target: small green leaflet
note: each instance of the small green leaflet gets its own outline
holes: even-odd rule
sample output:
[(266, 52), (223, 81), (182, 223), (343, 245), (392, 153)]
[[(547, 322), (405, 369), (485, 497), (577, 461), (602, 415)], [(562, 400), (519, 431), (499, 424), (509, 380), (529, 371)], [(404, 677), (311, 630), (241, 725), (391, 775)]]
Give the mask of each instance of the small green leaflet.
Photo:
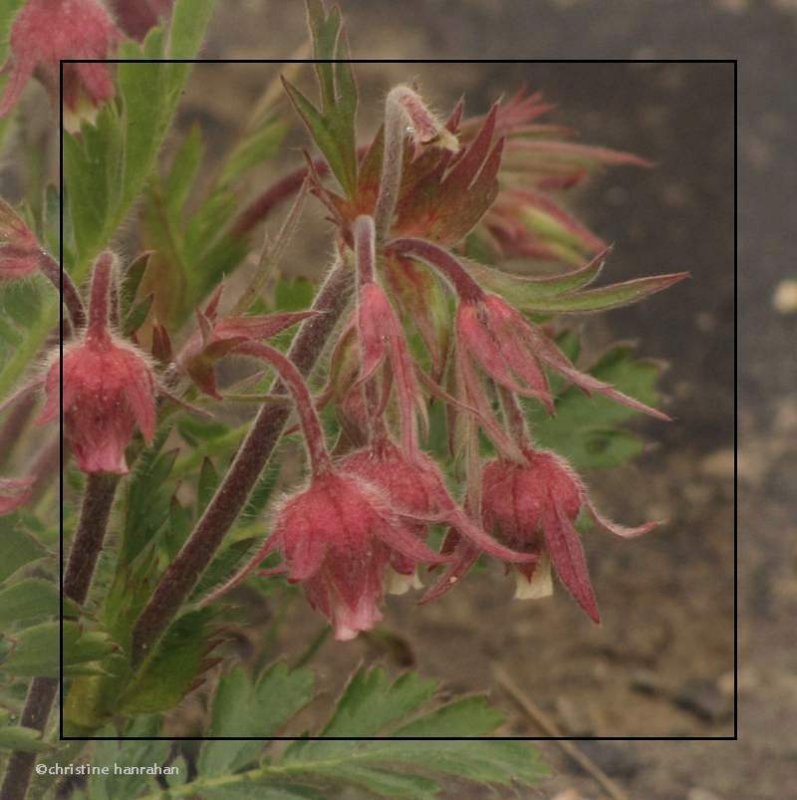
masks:
[[(556, 414), (548, 416), (538, 402), (523, 400), (534, 438), (540, 446), (551, 449), (566, 458), (577, 470), (616, 467), (628, 462), (643, 451), (644, 443), (637, 435), (623, 428), (622, 424), (635, 417), (639, 413), (599, 395), (588, 396), (578, 389), (567, 386), (556, 399)], [(656, 385), (663, 366), (656, 361), (633, 358), (633, 347), (621, 343), (608, 351), (589, 371), (594, 376), (611, 384), (624, 393), (655, 407), (660, 399)]]

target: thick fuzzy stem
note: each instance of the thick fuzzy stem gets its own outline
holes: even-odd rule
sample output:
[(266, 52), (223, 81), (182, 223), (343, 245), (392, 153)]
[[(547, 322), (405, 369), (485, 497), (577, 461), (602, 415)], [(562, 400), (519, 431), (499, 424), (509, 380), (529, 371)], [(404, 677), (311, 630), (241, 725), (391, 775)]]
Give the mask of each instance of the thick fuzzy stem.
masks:
[(58, 263), (47, 253), (42, 251), (39, 258), (39, 268), (42, 274), (47, 277), (61, 295), (62, 302), (68, 312), (75, 329), (82, 329), (86, 323), (86, 315), (85, 308), (77, 288), (66, 271), (61, 269)]
[[(58, 690), (58, 678), (37, 677), (31, 681), (24, 708), (19, 722), (21, 726), (42, 732), (45, 728), (50, 711)], [(37, 757), (37, 753), (14, 751), (10, 757), (0, 792), (0, 800), (24, 800), (29, 786), (33, 770)]]
[(374, 282), (375, 264), (376, 257), (375, 248), (375, 227), (373, 218), (365, 214), (356, 218), (352, 227), (354, 241), (358, 280), (360, 288), (364, 284)]
[[(139, 664), (150, 652), (174, 618), (212, 559), (225, 536), (235, 522), (275, 447), (289, 418), (289, 406), (268, 404), (262, 407), (226, 476), (184, 546), (161, 578), (149, 602), (134, 626), (132, 660), (134, 665)], [(349, 303), (353, 288), (352, 271), (347, 263), (340, 263), (334, 268), (316, 297), (313, 309), (322, 313), (304, 322), (287, 355), (302, 375), (308, 375), (328, 341), (333, 329)], [(281, 383), (272, 393), (284, 393), (285, 387)]]
[(114, 474), (102, 473), (90, 473), (87, 479), (79, 523), (72, 545), (64, 579), (64, 595), (82, 605), (87, 597), (92, 578), (102, 547), (119, 476)]
[(107, 335), (109, 320), (112, 286), (114, 279), (115, 256), (106, 250), (98, 256), (93, 269), (90, 293), (88, 335), (98, 337)]
[(383, 156), (379, 191), (374, 213), (376, 236), (380, 243), (386, 239), (394, 216), (400, 190), (403, 160), (405, 129), (405, 113), (398, 99), (398, 94), (406, 87), (396, 87), (388, 93), (385, 108)]
[(385, 250), (399, 255), (418, 259), (435, 269), (452, 285), (461, 300), (467, 302), (474, 302), (484, 299), (485, 293), (478, 284), (469, 274), (455, 256), (445, 249), (427, 240), (414, 238), (403, 238), (393, 240), (386, 246)]
[(313, 398), (301, 374), (293, 363), (275, 348), (258, 342), (247, 342), (239, 348), (238, 353), (251, 355), (261, 359), (272, 365), (293, 396), (309, 454), (312, 472), (317, 475), (331, 467), (331, 459), (325, 443), (322, 425), (314, 406)]

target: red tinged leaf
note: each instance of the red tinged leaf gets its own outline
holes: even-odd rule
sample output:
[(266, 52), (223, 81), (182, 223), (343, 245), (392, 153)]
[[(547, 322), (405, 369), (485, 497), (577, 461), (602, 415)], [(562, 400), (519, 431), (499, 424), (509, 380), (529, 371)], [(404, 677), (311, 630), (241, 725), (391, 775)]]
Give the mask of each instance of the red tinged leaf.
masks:
[(530, 139), (513, 140), (512, 149), (529, 157), (543, 159), (556, 159), (588, 168), (604, 165), (618, 166), (623, 165), (629, 165), (641, 167), (653, 167), (653, 162), (631, 153), (619, 151), (608, 148), (585, 145), (565, 141)]
[(564, 586), (582, 608), (595, 623), (600, 623), (600, 616), (590, 578), (584, 550), (579, 536), (568, 516), (559, 506), (552, 496), (549, 500), (549, 506), (543, 517), (543, 528), (546, 546), (556, 572)]

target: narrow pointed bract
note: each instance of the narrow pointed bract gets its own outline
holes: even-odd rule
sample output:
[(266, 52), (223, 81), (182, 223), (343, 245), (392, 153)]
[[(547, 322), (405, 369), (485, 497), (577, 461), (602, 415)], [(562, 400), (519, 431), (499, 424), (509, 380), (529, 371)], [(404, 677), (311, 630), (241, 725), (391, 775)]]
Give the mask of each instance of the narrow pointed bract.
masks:
[(528, 446), (524, 448), (524, 461), (519, 463), (497, 458), (486, 465), (483, 474), (483, 525), (501, 541), (516, 550), (538, 555), (537, 564), (514, 566), (519, 578), (515, 597), (530, 598), (545, 596), (549, 587), (548, 558), (563, 585), (593, 621), (599, 622), (600, 617), (581, 538), (573, 525), (583, 508), (590, 512), (601, 527), (624, 537), (641, 535), (657, 527), (655, 522), (632, 529), (619, 527), (600, 516), (594, 509), (584, 484), (565, 460), (548, 451), (536, 450)]

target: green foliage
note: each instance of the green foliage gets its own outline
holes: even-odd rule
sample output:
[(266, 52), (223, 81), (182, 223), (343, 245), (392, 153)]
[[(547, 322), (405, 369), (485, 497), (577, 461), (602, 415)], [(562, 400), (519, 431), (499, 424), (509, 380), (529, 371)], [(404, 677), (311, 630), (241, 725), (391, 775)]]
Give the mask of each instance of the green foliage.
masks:
[(357, 189), (357, 160), (355, 130), (355, 121), (357, 105), (357, 91), (349, 59), (349, 52), (338, 7), (326, 12), (321, 0), (307, 0), (308, 19), (314, 47), (315, 68), (321, 95), (321, 109), (317, 107), (295, 87), (284, 81), (285, 88), (294, 106), (306, 125), (312, 137), (347, 196), (352, 199)]
[[(115, 233), (144, 187), (155, 165), (155, 161), (174, 115), (181, 92), (190, 72), (190, 63), (123, 63), (118, 66), (117, 81), (120, 101), (118, 106), (109, 104), (102, 109), (95, 125), (84, 124), (79, 136), (64, 135), (64, 173), (68, 196), (70, 222), (74, 230), (74, 252), (64, 254), (77, 282), (84, 277), (91, 261)], [(119, 57), (126, 59), (193, 58), (197, 53), (214, 7), (214, 0), (176, 0), (167, 37), (161, 28), (152, 29), (142, 45), (127, 40), (120, 50)]]
[(15, 624), (26, 623), (39, 617), (51, 616), (57, 612), (59, 592), (53, 581), (36, 578), (27, 578), (11, 585), (0, 588), (0, 626), (9, 626)]
[[(261, 738), (273, 736), (313, 698), (313, 675), (308, 669), (290, 670), (285, 664), (278, 664), (270, 669), (254, 683), (242, 669), (236, 669), (221, 679), (214, 699), (212, 719), (208, 735), (215, 737), (227, 736)], [(198, 764), (200, 774), (204, 777), (212, 777), (241, 769), (255, 761), (259, 751), (263, 749), (263, 742), (218, 742), (205, 743)]]
[[(624, 423), (637, 416), (638, 412), (598, 395), (589, 397), (577, 388), (567, 387), (556, 397), (556, 415), (547, 415), (538, 403), (523, 401), (536, 441), (543, 447), (552, 449), (570, 461), (577, 470), (616, 467), (628, 462), (643, 451), (644, 443), (638, 436), (622, 427)], [(660, 399), (656, 386), (662, 367), (655, 361), (634, 358), (632, 346), (621, 344), (610, 349), (588, 372), (632, 397), (655, 407)], [(561, 387), (563, 382), (559, 380), (553, 388)]]
[(175, 706), (196, 683), (201, 672), (208, 666), (205, 657), (209, 648), (207, 642), (208, 624), (213, 612), (208, 609), (184, 614), (173, 624), (154, 653), (137, 672), (118, 703), (118, 711), (127, 714), (156, 713), (168, 710)]
[[(284, 732), (314, 696), (313, 673), (276, 664), (253, 681), (241, 667), (221, 677), (213, 701), (208, 736), (259, 737), (261, 741), (205, 741), (197, 757), (197, 775), (190, 783), (168, 778), (169, 790), (160, 790), (145, 777), (112, 783), (102, 775), (89, 778), (86, 790), (88, 799), (149, 800), (198, 796), (223, 800), (258, 798), (293, 800), (366, 795), (389, 798), (433, 798), (452, 779), (490, 786), (534, 786), (547, 772), (527, 743), (494, 739), (476, 740), (411, 739), (418, 736), (464, 737), (494, 733), (504, 718), (480, 697), (467, 697), (440, 704), (437, 683), (409, 673), (391, 681), (381, 669), (361, 670), (353, 676), (322, 732), (323, 736), (353, 737), (295, 741), (281, 752), (262, 740)], [(164, 754), (159, 742), (132, 742), (124, 748), (125, 762), (138, 764), (163, 763)], [(120, 760), (119, 744), (103, 742), (97, 746), (92, 764), (102, 764)], [(159, 732), (153, 717), (136, 724), (127, 735), (154, 735)], [(355, 736), (386, 735), (392, 732), (403, 739), (354, 741)]]
[(0, 582), (7, 580), (20, 568), (46, 555), (46, 550), (40, 542), (24, 530), (14, 515), (0, 517)]

